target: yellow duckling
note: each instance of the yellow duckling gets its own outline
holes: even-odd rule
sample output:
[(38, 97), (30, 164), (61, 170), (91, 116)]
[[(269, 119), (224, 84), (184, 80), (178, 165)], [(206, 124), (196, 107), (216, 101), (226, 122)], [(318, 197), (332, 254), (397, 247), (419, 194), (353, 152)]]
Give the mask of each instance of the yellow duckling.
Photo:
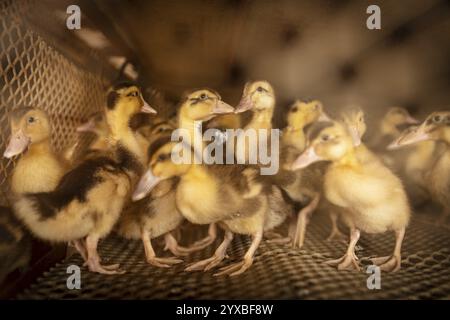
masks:
[(418, 119), (413, 118), (406, 109), (399, 107), (390, 107), (380, 122), (378, 129), (371, 142), (370, 145), (374, 150), (379, 151), (377, 150), (384, 151), (387, 145), (400, 134), (403, 129), (400, 127), (407, 125), (411, 125), (419, 123)]
[(324, 193), (328, 201), (335, 205), (344, 209), (347, 216), (355, 226), (351, 231), (350, 242), (346, 253), (342, 258), (329, 262), (338, 265), (338, 269), (359, 268), (354, 249), (360, 237), (360, 231), (377, 234), (393, 230), (396, 234), (396, 242), (393, 254), (389, 257), (377, 258), (371, 260), (376, 264), (380, 264), (381, 269), (387, 271), (396, 271), (400, 269), (401, 263), (401, 247), (410, 216), (410, 210), (407, 198), (401, 182), (390, 170), (379, 161), (361, 161), (356, 154), (353, 139), (345, 126), (336, 122), (324, 122), (317, 126), (311, 133), (309, 146), (299, 158), (294, 163), (294, 168), (303, 168), (316, 161), (330, 161), (324, 179)]
[(55, 188), (68, 168), (67, 164), (53, 149), (50, 142), (51, 132), (51, 125), (50, 120), (46, 112), (40, 109), (32, 107), (25, 107), (14, 110), (11, 115), (11, 137), (8, 146), (4, 153), (4, 157), (9, 158), (24, 153), (13, 170), (10, 183), (11, 190), (15, 195), (27, 193), (51, 191)]
[(305, 101), (297, 100), (290, 108), (287, 115), (287, 125), (282, 134), (282, 146), (289, 146), (293, 147), (300, 152), (304, 150), (306, 143), (306, 137), (305, 128), (316, 121), (324, 121), (329, 120), (324, 111), (322, 103), (317, 100)]
[(424, 177), (426, 186), (433, 199), (443, 207), (443, 212), (441, 220), (445, 221), (448, 217), (450, 213), (450, 131), (450, 111), (442, 111), (440, 112), (434, 112), (427, 117), (425, 121), (416, 128), (411, 130), (398, 141), (390, 147), (395, 148), (429, 140), (442, 142), (444, 146), (435, 157), (432, 165), (428, 168), (427, 173)]
[(109, 233), (117, 221), (126, 202), (133, 182), (141, 172), (146, 156), (129, 125), (129, 121), (132, 116), (140, 111), (147, 112), (155, 112), (142, 98), (140, 91), (136, 86), (129, 84), (118, 84), (108, 94), (105, 113), (110, 132), (109, 139), (113, 146), (110, 153), (88, 158), (64, 175), (54, 190), (50, 192), (28, 193), (17, 198), (14, 204), (14, 210), (19, 219), (39, 238), (53, 242), (65, 242), (78, 240), (77, 249), (85, 260), (90, 271), (108, 274), (120, 273), (119, 265), (103, 266), (97, 251), (98, 241)]

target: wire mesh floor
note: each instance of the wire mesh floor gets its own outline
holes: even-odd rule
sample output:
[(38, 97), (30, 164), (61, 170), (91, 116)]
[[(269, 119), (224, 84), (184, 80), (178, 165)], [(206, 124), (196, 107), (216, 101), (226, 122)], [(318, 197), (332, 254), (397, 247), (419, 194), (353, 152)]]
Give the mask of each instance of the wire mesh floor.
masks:
[[(341, 257), (347, 245), (340, 241), (330, 242), (325, 240), (330, 227), (328, 220), (320, 215), (313, 218), (308, 228), (305, 246), (301, 250), (293, 249), (286, 245), (276, 245), (263, 242), (257, 252), (255, 261), (252, 267), (242, 275), (235, 277), (213, 277), (214, 270), (206, 272), (184, 272), (185, 263), (166, 269), (150, 266), (145, 262), (143, 246), (140, 241), (127, 241), (112, 235), (100, 244), (100, 253), (105, 263), (119, 263), (128, 272), (122, 275), (108, 276), (88, 272), (84, 266), (81, 270), (81, 290), (67, 290), (67, 267), (72, 264), (83, 265), (80, 255), (74, 255), (50, 269), (25, 291), (18, 295), (17, 299), (450, 299), (450, 229), (446, 226), (437, 226), (421, 217), (415, 217), (407, 230), (403, 248), (402, 269), (396, 273), (381, 273), (381, 289), (368, 290), (367, 285), (367, 278), (371, 275), (364, 272), (348, 271), (339, 271), (325, 263), (327, 259)], [(389, 255), (394, 247), (394, 234), (381, 235), (362, 235), (357, 250), (357, 255), (361, 257)], [(226, 264), (241, 258), (250, 244), (250, 238), (237, 236), (228, 252), (230, 257), (221, 264)], [(220, 240), (219, 238), (214, 245), (200, 252), (195, 253), (184, 259), (187, 263), (211, 256)], [(200, 237), (205, 230), (191, 229), (185, 237), (185, 241), (192, 241)], [(162, 246), (156, 245), (157, 253), (162, 253)], [(363, 266), (371, 263), (366, 259), (362, 259)]]

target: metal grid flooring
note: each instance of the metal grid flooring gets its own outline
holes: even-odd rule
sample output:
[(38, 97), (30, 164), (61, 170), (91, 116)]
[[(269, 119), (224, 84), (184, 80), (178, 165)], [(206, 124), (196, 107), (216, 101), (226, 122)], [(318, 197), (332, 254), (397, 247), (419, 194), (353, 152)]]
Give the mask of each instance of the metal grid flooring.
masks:
[[(408, 228), (403, 248), (402, 270), (396, 273), (381, 273), (381, 290), (368, 290), (366, 283), (369, 273), (352, 271), (340, 271), (324, 263), (327, 259), (339, 257), (344, 253), (346, 243), (325, 241), (329, 228), (329, 224), (325, 217), (319, 215), (313, 218), (309, 226), (305, 245), (302, 250), (295, 250), (287, 246), (271, 244), (263, 242), (257, 252), (255, 262), (247, 272), (237, 277), (213, 277), (214, 271), (204, 272), (184, 272), (185, 263), (168, 269), (156, 268), (145, 263), (142, 244), (138, 241), (128, 241), (112, 236), (102, 242), (100, 249), (101, 256), (109, 263), (120, 263), (127, 271), (125, 275), (111, 276), (89, 273), (86, 268), (82, 268), (81, 283), (81, 290), (68, 290), (66, 286), (67, 268), (70, 264), (82, 265), (82, 260), (77, 254), (53, 267), (16, 298), (21, 299), (450, 299), (450, 229), (446, 226), (437, 226), (422, 218), (415, 217)], [(360, 240), (357, 253), (359, 257), (390, 254), (394, 244), (394, 234), (378, 235), (374, 236), (363, 234)], [(230, 257), (223, 264), (229, 263), (242, 257), (250, 242), (249, 237), (236, 237), (228, 253)], [(209, 248), (191, 255), (184, 261), (191, 262), (211, 256), (218, 242)], [(185, 241), (192, 241), (200, 236), (199, 229), (192, 229), (185, 237)], [(369, 265), (367, 259), (362, 259), (362, 264)], [(157, 252), (161, 253), (161, 246), (156, 246)]]

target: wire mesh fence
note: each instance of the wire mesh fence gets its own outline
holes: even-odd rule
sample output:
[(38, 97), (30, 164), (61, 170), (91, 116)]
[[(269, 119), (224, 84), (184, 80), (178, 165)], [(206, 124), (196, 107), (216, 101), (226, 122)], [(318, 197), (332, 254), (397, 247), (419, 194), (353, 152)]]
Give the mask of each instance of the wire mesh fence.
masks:
[[(9, 136), (9, 113), (14, 109), (25, 105), (38, 107), (48, 112), (52, 121), (52, 143), (56, 150), (60, 151), (75, 143), (76, 136), (75, 127), (90, 114), (100, 109), (103, 104), (106, 81), (101, 75), (84, 70), (70, 61), (46, 42), (43, 38), (28, 27), (23, 19), (34, 6), (35, 1), (1, 1), (0, 6), (0, 139), (0, 151), (4, 152)], [(0, 186), (2, 191), (1, 202), (5, 202), (4, 193), (8, 191), (8, 176), (16, 161), (15, 159), (8, 160), (3, 158), (0, 164)]]

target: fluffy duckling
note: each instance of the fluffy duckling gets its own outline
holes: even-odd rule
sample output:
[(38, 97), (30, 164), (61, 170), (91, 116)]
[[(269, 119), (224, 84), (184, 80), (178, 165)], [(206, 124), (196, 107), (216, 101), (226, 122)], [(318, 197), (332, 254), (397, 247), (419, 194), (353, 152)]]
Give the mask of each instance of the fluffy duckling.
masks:
[(113, 274), (121, 272), (118, 265), (103, 266), (97, 251), (98, 241), (109, 233), (118, 219), (126, 201), (133, 182), (140, 174), (146, 159), (145, 152), (140, 146), (135, 134), (129, 126), (129, 119), (140, 110), (144, 112), (155, 112), (152, 108), (145, 103), (139, 90), (136, 86), (128, 84), (118, 84), (108, 94), (105, 113), (110, 132), (109, 139), (113, 145), (111, 152), (88, 158), (64, 175), (54, 191), (49, 192), (31, 193), (21, 196), (14, 202), (14, 210), (19, 219), (39, 238), (54, 242), (65, 242), (83, 239), (76, 248), (84, 258), (90, 271), (108, 274)]
[(306, 142), (306, 127), (317, 121), (324, 121), (329, 119), (323, 109), (322, 103), (318, 100), (302, 101), (298, 100), (291, 106), (287, 115), (287, 127), (283, 130), (282, 141), (282, 148), (280, 153), (281, 169), (275, 177), (275, 183), (285, 191), (294, 202), (301, 203), (308, 203), (299, 211), (296, 223), (291, 223), (289, 230), (290, 236), (294, 248), (303, 246), (305, 238), (307, 224), (311, 215), (316, 209), (319, 204), (322, 180), (321, 176), (323, 170), (322, 165), (316, 166), (302, 170), (291, 171), (293, 162), (301, 153), (304, 150)]
[[(234, 112), (234, 108), (222, 101), (220, 96), (216, 91), (206, 88), (204, 89), (196, 90), (190, 93), (185, 94), (178, 112), (178, 127), (181, 131), (180, 135), (184, 142), (191, 146), (199, 147), (202, 151), (206, 144), (202, 141), (195, 141), (196, 136), (201, 137), (203, 133), (202, 132), (201, 127), (204, 122), (209, 121), (218, 116)], [(217, 231), (215, 223), (212, 223), (209, 228), (208, 232), (208, 236), (194, 243), (191, 248), (201, 249), (213, 243), (217, 235)]]
[(450, 111), (444, 111), (440, 112), (434, 112), (427, 117), (425, 121), (416, 128), (412, 129), (393, 145), (390, 148), (395, 148), (430, 140), (443, 142), (444, 147), (436, 156), (426, 175), (424, 177), (426, 186), (433, 200), (442, 205), (443, 209), (442, 220), (446, 220), (450, 214), (450, 147)]
[(10, 120), (11, 126), (11, 137), (8, 145), (4, 153), (4, 157), (11, 158), (24, 152), (12, 172), (10, 183), (10, 187), (12, 192), (17, 195), (27, 193), (51, 191), (55, 188), (68, 168), (67, 163), (53, 149), (50, 142), (51, 132), (51, 125), (49, 117), (47, 113), (40, 109), (32, 107), (23, 107), (12, 111)]
[(22, 268), (27, 266), (31, 255), (31, 239), (20, 223), (14, 215), (12, 210), (8, 207), (0, 206), (0, 262), (1, 260), (0, 269), (0, 286), (8, 274), (17, 269)]
[(376, 135), (374, 135), (370, 144), (373, 150), (380, 151), (384, 151), (387, 145), (400, 134), (403, 129), (402, 127), (419, 123), (419, 121), (412, 117), (406, 109), (399, 107), (393, 107), (389, 109), (380, 122)]
[[(274, 90), (270, 83), (266, 81), (255, 81), (253, 82), (249, 82), (245, 85), (241, 99), (235, 110), (237, 114), (250, 110), (252, 115), (250, 120), (243, 129), (245, 130), (250, 129), (258, 130), (263, 129), (267, 130), (267, 144), (270, 140), (270, 129), (272, 129), (272, 119), (275, 107), (276, 99)], [(245, 154), (237, 154), (236, 157), (239, 163), (248, 163), (250, 154), (249, 153), (249, 141), (243, 135), (244, 141), (237, 136), (237, 143), (244, 143), (245, 149)], [(259, 135), (257, 135), (258, 143), (259, 145)]]
[[(242, 273), (252, 265), (255, 252), (261, 241), (264, 230), (270, 229), (277, 225), (278, 219), (268, 217), (268, 201), (263, 184), (258, 181), (259, 174), (258, 168), (239, 165), (212, 165), (190, 164), (175, 164), (172, 160), (174, 150), (180, 152), (175, 142), (171, 142), (158, 149), (149, 162), (149, 169), (141, 180), (134, 195), (138, 198), (147, 193), (161, 181), (175, 177), (180, 179), (176, 192), (176, 204), (180, 211), (187, 220), (195, 224), (202, 224), (219, 223), (225, 230), (224, 239), (211, 258), (203, 260), (193, 264), (186, 269), (187, 271), (202, 270), (208, 270), (218, 265), (225, 257), (226, 251), (233, 238), (233, 233), (247, 234), (253, 237), (252, 243), (242, 261), (224, 268), (217, 275), (237, 275)], [(180, 151), (187, 152), (192, 156), (192, 152), (188, 146)]]
[[(440, 146), (439, 142), (432, 140), (426, 140), (414, 144), (407, 147), (408, 151), (404, 161), (404, 173), (403, 178), (407, 192), (410, 197), (412, 204), (416, 207), (421, 205), (430, 200), (430, 196), (427, 185), (426, 176), (427, 173), (430, 169), (435, 159), (436, 154), (439, 154), (440, 150)], [(418, 126), (413, 125), (404, 130), (387, 148), (389, 150), (394, 150), (400, 147), (400, 143), (405, 137), (409, 136), (418, 129)]]
[(324, 112), (322, 103), (317, 100), (305, 101), (297, 100), (290, 107), (286, 118), (287, 122), (287, 126), (282, 133), (282, 145), (292, 147), (301, 152), (305, 149), (306, 143), (306, 139), (305, 128), (316, 121), (325, 121), (329, 120), (328, 116)]
[(379, 161), (361, 161), (356, 154), (353, 139), (345, 126), (336, 122), (323, 122), (311, 131), (310, 142), (308, 147), (304, 152), (294, 163), (294, 168), (303, 168), (316, 161), (330, 161), (324, 179), (324, 192), (328, 201), (335, 205), (344, 209), (347, 216), (355, 226), (351, 231), (350, 242), (346, 253), (342, 258), (329, 262), (338, 265), (338, 269), (359, 268), (354, 250), (361, 231), (374, 234), (389, 231), (395, 231), (396, 241), (394, 252), (391, 257), (376, 258), (372, 260), (375, 264), (380, 264), (381, 269), (387, 271), (396, 271), (400, 269), (401, 263), (401, 246), (410, 215), (410, 210), (407, 198), (401, 182), (390, 170)]
[[(151, 191), (149, 195), (131, 204), (124, 210), (118, 223), (118, 234), (129, 239), (140, 239), (143, 241), (146, 257), (148, 263), (158, 267), (170, 267), (170, 265), (182, 262), (182, 260), (173, 258), (163, 258), (157, 257), (150, 241), (164, 234), (166, 246), (173, 254), (178, 256), (189, 254), (192, 250), (179, 246), (171, 232), (180, 226), (184, 219), (176, 206), (175, 193), (177, 182), (177, 178), (172, 178), (161, 182)], [(157, 148), (170, 141), (170, 134), (173, 129), (171, 125), (167, 123), (161, 123), (153, 128), (154, 135), (158, 137), (150, 144), (148, 151), (150, 159)], [(135, 199), (139, 199), (138, 195)]]

